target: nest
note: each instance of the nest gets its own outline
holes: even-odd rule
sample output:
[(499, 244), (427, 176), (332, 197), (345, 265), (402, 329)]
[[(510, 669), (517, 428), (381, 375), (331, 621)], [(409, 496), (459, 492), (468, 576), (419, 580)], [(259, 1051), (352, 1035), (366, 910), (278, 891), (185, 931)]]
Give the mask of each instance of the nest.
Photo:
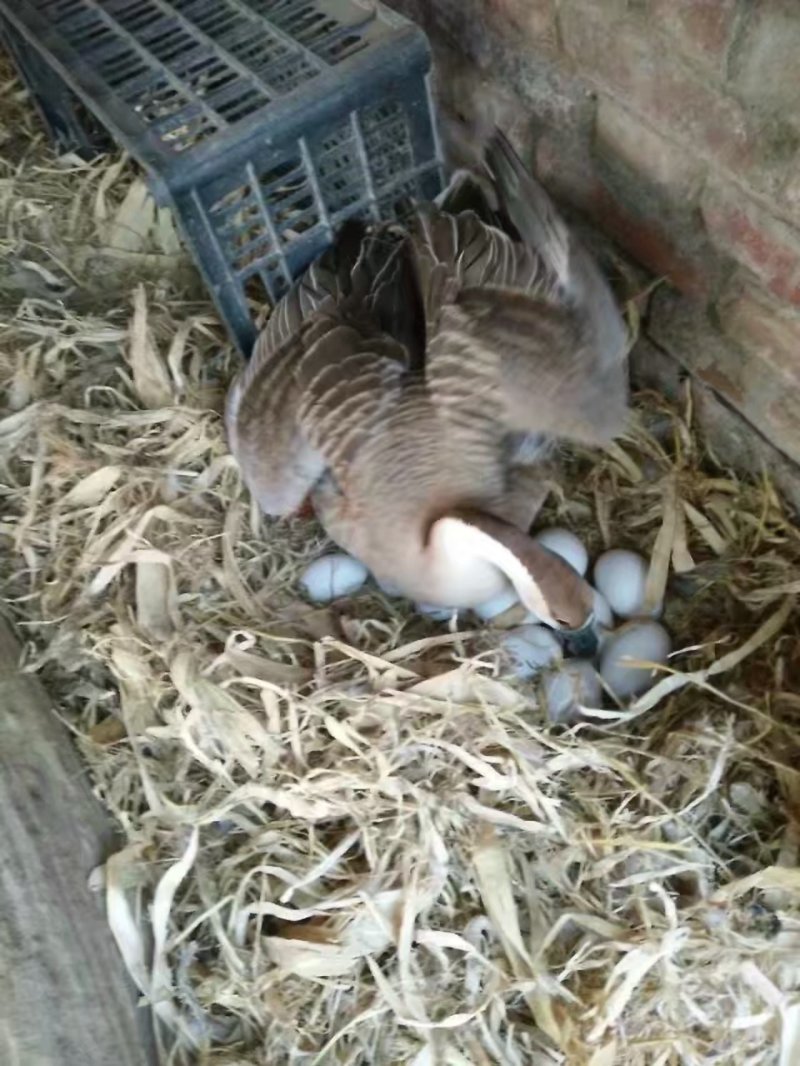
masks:
[(3, 406), (0, 415), (2, 584), (4, 601), (26, 637), (26, 669), (41, 672), (90, 769), (95, 791), (120, 825), (125, 845), (92, 875), (126, 965), (155, 1012), (164, 1062), (223, 1066), (581, 1064), (792, 1064), (800, 1061), (800, 917), (798, 725), (800, 536), (768, 481), (742, 481), (707, 450), (693, 428), (690, 393), (681, 410), (640, 395), (632, 433), (603, 455), (569, 454), (543, 517), (576, 530), (592, 548), (631, 546), (651, 558), (650, 590), (668, 587), (666, 623), (678, 647), (657, 685), (630, 708), (608, 709), (569, 729), (550, 726), (529, 685), (508, 680), (492, 627), (460, 632), (429, 620), (371, 586), (345, 602), (314, 608), (298, 597), (298, 571), (326, 547), (313, 522), (266, 522), (253, 507), (223, 440), (220, 406), (236, 362), (176, 241), (170, 218), (152, 207), (140, 178), (121, 160), (54, 159), (10, 76), (1, 91), (0, 130), (8, 160), (0, 177)]

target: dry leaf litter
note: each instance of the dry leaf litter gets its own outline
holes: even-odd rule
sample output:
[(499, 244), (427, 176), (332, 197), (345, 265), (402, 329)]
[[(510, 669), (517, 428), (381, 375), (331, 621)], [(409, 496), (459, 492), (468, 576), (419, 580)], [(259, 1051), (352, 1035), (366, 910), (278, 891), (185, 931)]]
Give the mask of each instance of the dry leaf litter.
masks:
[(670, 586), (665, 619), (677, 648), (657, 685), (629, 709), (608, 710), (571, 729), (549, 727), (530, 684), (508, 682), (491, 627), (455, 632), (370, 587), (347, 601), (315, 609), (298, 597), (297, 574), (326, 544), (315, 524), (259, 518), (226, 451), (219, 409), (236, 361), (180, 248), (168, 213), (155, 210), (141, 181), (123, 160), (55, 158), (6, 67), (0, 79), (0, 241), (2, 588), (7, 608), (27, 638), (25, 668), (42, 674), (89, 767), (96, 792), (122, 827), (127, 844), (93, 878), (128, 969), (157, 1016), (163, 1062), (243, 1066), (404, 1064), (408, 1066), (731, 1064), (795, 1066), (800, 1061), (799, 662), (800, 537), (770, 484), (740, 481), (704, 449), (693, 429), (690, 395), (680, 412), (641, 396), (638, 429), (602, 456), (571, 455), (542, 517), (579, 531), (594, 553), (608, 545), (633, 547), (651, 558), (650, 592)]

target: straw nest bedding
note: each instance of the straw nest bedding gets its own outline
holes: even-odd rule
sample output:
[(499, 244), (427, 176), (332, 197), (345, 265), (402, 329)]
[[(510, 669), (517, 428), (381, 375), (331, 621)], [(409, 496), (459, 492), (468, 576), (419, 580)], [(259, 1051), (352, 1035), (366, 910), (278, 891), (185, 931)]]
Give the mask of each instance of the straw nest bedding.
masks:
[(0, 99), (1, 329), (2, 589), (7, 606), (27, 636), (26, 667), (41, 672), (90, 769), (95, 789), (122, 827), (126, 845), (90, 880), (107, 898), (109, 920), (131, 973), (157, 1012), (164, 1061), (224, 1064), (448, 1064), (795, 1064), (800, 1061), (800, 925), (797, 594), (800, 537), (769, 484), (740, 481), (705, 451), (692, 426), (690, 395), (681, 411), (642, 396), (638, 428), (606, 455), (569, 455), (546, 515), (579, 531), (592, 546), (629, 545), (651, 556), (651, 583), (670, 586), (665, 619), (678, 649), (659, 684), (633, 708), (566, 731), (548, 727), (531, 687), (505, 680), (491, 629), (451, 632), (370, 587), (346, 602), (313, 609), (297, 595), (298, 569), (324, 549), (324, 537), (311, 522), (265, 522), (254, 511), (223, 441), (220, 405), (235, 362), (180, 251), (168, 216), (153, 211), (132, 171), (120, 161), (54, 160), (10, 75)]

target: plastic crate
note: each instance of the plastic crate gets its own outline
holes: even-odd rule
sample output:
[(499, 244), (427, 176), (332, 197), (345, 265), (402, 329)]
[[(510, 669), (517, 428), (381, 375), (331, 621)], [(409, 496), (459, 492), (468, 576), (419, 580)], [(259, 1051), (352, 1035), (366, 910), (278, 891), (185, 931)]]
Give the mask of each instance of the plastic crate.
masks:
[(380, 4), (365, 0), (0, 0), (0, 32), (55, 139), (66, 149), (92, 151), (104, 129), (144, 167), (157, 203), (170, 206), (231, 335), (246, 356), (256, 336), (247, 295), (277, 299), (309, 262), (330, 244), (334, 229), (347, 217), (395, 218), (412, 199), (432, 199), (442, 188), (442, 172), (429, 89), (430, 51), (422, 30)]

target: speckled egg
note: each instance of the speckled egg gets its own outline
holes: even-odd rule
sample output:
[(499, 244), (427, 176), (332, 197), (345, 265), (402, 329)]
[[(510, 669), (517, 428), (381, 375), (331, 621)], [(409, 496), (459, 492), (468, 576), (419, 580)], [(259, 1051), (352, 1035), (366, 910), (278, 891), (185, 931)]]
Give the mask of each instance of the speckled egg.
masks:
[(562, 558), (567, 562), (582, 576), (586, 573), (588, 566), (588, 552), (581, 540), (572, 532), (564, 528), (554, 527), (537, 533), (534, 539), (541, 545)]
[(552, 630), (540, 625), (522, 625), (507, 632), (501, 641), (500, 646), (511, 664), (513, 673), (516, 677), (524, 680), (529, 679), (546, 667), (560, 660), (562, 656), (561, 647)]
[(612, 634), (606, 642), (601, 655), (600, 670), (603, 681), (619, 700), (623, 701), (642, 694), (657, 680), (658, 674), (654, 670), (630, 665), (631, 661), (666, 663), (671, 649), (671, 642), (668, 632), (657, 622), (648, 620), (628, 623)]
[(305, 589), (310, 599), (318, 603), (329, 602), (337, 598), (351, 594), (359, 589), (366, 581), (369, 575), (367, 568), (357, 560), (344, 553), (333, 553), (314, 560), (304, 571), (300, 578), (300, 583)]

